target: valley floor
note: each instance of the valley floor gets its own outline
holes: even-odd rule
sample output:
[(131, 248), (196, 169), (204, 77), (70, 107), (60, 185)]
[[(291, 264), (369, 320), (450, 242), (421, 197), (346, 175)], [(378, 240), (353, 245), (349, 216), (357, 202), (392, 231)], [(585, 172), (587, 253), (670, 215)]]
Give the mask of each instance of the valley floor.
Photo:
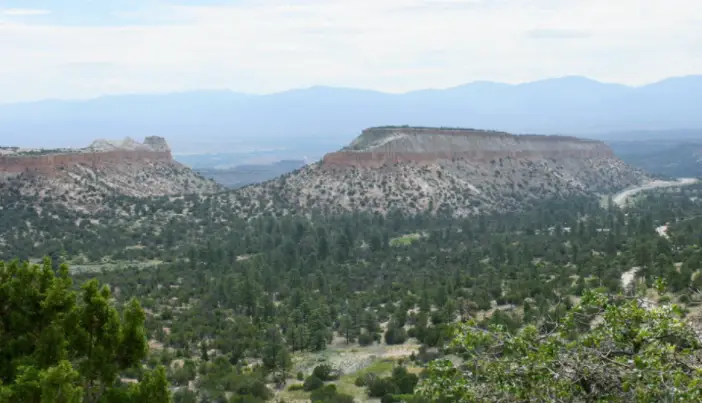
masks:
[(691, 185), (697, 183), (699, 179), (693, 178), (680, 178), (676, 181), (669, 181), (655, 180), (644, 185), (624, 190), (614, 195), (612, 199), (615, 204), (620, 207), (624, 207), (630, 198), (643, 191), (650, 190), (658, 188), (680, 186)]
[[(316, 366), (323, 364), (330, 364), (333, 368), (341, 370), (342, 375), (338, 381), (333, 382), (341, 393), (349, 394), (359, 402), (379, 402), (380, 399), (369, 398), (365, 387), (359, 387), (354, 384), (356, 377), (367, 374), (373, 374), (379, 376), (389, 376), (393, 368), (399, 361), (408, 359), (412, 354), (418, 352), (420, 345), (416, 340), (412, 339), (401, 345), (374, 344), (370, 346), (361, 347), (355, 343), (347, 344), (341, 338), (337, 337), (332, 345), (323, 351), (314, 353), (300, 353), (295, 356), (293, 374), (299, 371), (309, 375)], [(309, 402), (309, 392), (297, 391), (288, 391), (289, 386), (300, 382), (290, 378), (284, 388), (276, 392), (276, 396), (288, 402)], [(410, 372), (419, 372), (422, 368), (409, 366)]]

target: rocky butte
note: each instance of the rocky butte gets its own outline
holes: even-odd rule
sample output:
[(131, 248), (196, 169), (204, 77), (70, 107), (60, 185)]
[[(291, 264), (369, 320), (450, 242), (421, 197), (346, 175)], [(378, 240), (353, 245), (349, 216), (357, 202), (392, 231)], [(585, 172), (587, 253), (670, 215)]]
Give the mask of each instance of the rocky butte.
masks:
[[(231, 200), (232, 206), (247, 200), (256, 201), (258, 211), (267, 214), (288, 214), (292, 212), (317, 212), (325, 214), (361, 211), (370, 211), (383, 214), (394, 210), (412, 214), (431, 212), (464, 216), (493, 212), (518, 211), (536, 202), (573, 196), (602, 196), (650, 180), (645, 173), (624, 163), (602, 142), (563, 136), (524, 135), (466, 129), (407, 127), (380, 127), (367, 129), (344, 149), (326, 155), (321, 161), (269, 182), (240, 189)], [(247, 206), (240, 205), (241, 211), (254, 211)]]
[(528, 159), (569, 158), (615, 158), (612, 150), (606, 145), (599, 141), (562, 136), (530, 135), (516, 135), (500, 132), (463, 129), (401, 127), (381, 127), (367, 129), (347, 147), (338, 152), (327, 154), (322, 161), (323, 167), (359, 167), (374, 168), (401, 163), (429, 164), (440, 161), (450, 161), (465, 160), (475, 162), (487, 162), (501, 158)]
[(108, 200), (117, 195), (140, 198), (157, 196), (191, 194), (206, 194), (220, 191), (221, 187), (174, 160), (168, 145), (162, 137), (151, 136), (140, 143), (129, 138), (119, 141), (97, 140), (87, 147), (79, 149), (38, 149), (0, 148), (0, 211), (4, 200), (17, 202), (18, 195), (25, 198), (22, 203), (26, 204), (37, 203), (37, 207), (49, 204), (60, 205), (69, 210), (77, 210), (89, 214), (99, 211), (110, 211)]
[(94, 170), (101, 170), (114, 165), (153, 162), (170, 164), (174, 163), (170, 149), (164, 138), (156, 136), (145, 137), (144, 143), (139, 143), (127, 137), (122, 141), (95, 140), (90, 146), (80, 149), (36, 149), (4, 148), (0, 149), (0, 177), (10, 177), (22, 174), (35, 175), (54, 176), (62, 169), (66, 169), (81, 165)]

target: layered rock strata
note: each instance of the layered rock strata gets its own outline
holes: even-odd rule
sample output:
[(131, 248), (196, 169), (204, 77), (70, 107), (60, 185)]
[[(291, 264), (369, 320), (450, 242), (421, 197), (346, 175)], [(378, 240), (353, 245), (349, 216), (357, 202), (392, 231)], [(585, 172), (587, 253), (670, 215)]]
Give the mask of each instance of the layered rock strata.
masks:
[(338, 152), (329, 154), (321, 161), (263, 184), (245, 187), (227, 195), (229, 205), (246, 215), (325, 214), (341, 214), (362, 211), (384, 214), (394, 211), (410, 214), (438, 213), (462, 216), (499, 212), (515, 212), (546, 200), (560, 200), (575, 196), (601, 196), (650, 181), (647, 174), (626, 164), (615, 156), (608, 146), (601, 142), (560, 136), (515, 136), (506, 133), (440, 128), (384, 127), (366, 130), (348, 146)]
[(392, 127), (388, 128), (373, 128), (365, 130), (355, 141), (341, 151), (328, 154), (321, 160), (324, 167), (361, 167), (376, 168), (397, 163), (410, 163), (427, 164), (442, 160), (467, 160), (477, 162), (487, 162), (501, 158), (528, 159), (561, 158), (615, 158), (612, 150), (602, 142), (562, 136), (524, 135), (517, 136), (506, 133), (482, 131), (469, 129), (447, 129)]
[(127, 164), (135, 164), (149, 162), (174, 163), (170, 148), (162, 137), (153, 136), (146, 138), (143, 144), (127, 139), (120, 143), (100, 140), (83, 149), (67, 150), (69, 149), (51, 151), (43, 150), (21, 151), (21, 150), (0, 154), (0, 176), (10, 176), (22, 174), (53, 176), (62, 170), (81, 165), (96, 170), (107, 168), (114, 165)]

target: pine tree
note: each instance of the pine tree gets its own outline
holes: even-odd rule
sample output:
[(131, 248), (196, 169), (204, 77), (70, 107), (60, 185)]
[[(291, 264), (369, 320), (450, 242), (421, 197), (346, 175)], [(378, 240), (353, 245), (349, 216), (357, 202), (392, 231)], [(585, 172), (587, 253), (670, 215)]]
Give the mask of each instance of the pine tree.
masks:
[(200, 343), (201, 357), (202, 360), (206, 362), (209, 361), (209, 357), (207, 344), (204, 341)]
[[(81, 298), (77, 299), (67, 267), (62, 264), (56, 273), (48, 257), (42, 267), (14, 262), (7, 265), (0, 261), (0, 402), (75, 403), (92, 403), (108, 397), (122, 396), (121, 401), (166, 403), (170, 402), (170, 394), (164, 371), (154, 373), (153, 379), (148, 372), (143, 383), (138, 384), (130, 391), (114, 386), (120, 372), (138, 365), (146, 357), (147, 347), (144, 327), (145, 315), (137, 300), (130, 301), (121, 317), (112, 303), (109, 289), (93, 280), (83, 285)], [(137, 392), (142, 388), (149, 389), (148, 400), (142, 400)]]
[(358, 328), (349, 314), (346, 314), (341, 317), (340, 321), (339, 330), (340, 334), (345, 338), (347, 344), (353, 342), (357, 338), (359, 333)]
[(269, 326), (265, 333), (264, 347), (262, 353), (262, 360), (264, 368), (271, 372), (277, 379), (285, 379), (285, 374), (290, 367), (292, 362), (287, 347), (279, 330), (274, 326)]
[(138, 384), (132, 387), (132, 401), (137, 402), (149, 402), (170, 403), (172, 400), (169, 390), (169, 384), (166, 376), (166, 372), (164, 366), (160, 366), (152, 372), (146, 373), (143, 380)]

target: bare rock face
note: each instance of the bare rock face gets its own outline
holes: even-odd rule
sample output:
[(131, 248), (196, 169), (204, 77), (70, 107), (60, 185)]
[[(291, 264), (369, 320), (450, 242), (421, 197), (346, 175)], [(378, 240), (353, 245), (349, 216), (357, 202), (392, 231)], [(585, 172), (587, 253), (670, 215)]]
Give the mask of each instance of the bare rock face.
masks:
[(116, 195), (123, 195), (135, 197), (145, 197), (192, 193), (213, 193), (222, 189), (219, 185), (195, 173), (189, 168), (175, 161), (165, 138), (153, 136), (140, 143), (130, 138), (119, 141), (97, 140), (83, 149), (57, 149), (53, 150), (39, 149), (2, 148), (0, 155), (0, 185), (1, 189), (14, 188), (24, 195), (57, 202), (63, 204), (68, 208), (89, 211), (100, 209), (104, 198)]
[(155, 136), (150, 136), (145, 138), (144, 144), (148, 146), (153, 150), (157, 152), (166, 152), (170, 154), (171, 150), (166, 141), (163, 137)]
[(150, 162), (157, 162), (167, 164), (174, 163), (170, 150), (165, 140), (161, 137), (148, 137), (143, 145), (127, 137), (122, 142), (103, 140), (96, 140), (88, 147), (81, 149), (33, 150), (16, 149), (11, 153), (0, 155), (0, 175), (9, 176), (20, 174), (54, 176), (62, 170), (69, 169), (79, 165), (89, 167), (93, 169), (103, 169), (113, 165), (126, 164), (136, 164)]
[(430, 164), (442, 160), (467, 160), (477, 162), (488, 162), (497, 158), (535, 159), (550, 158), (614, 158), (614, 153), (602, 142), (571, 137), (530, 135), (517, 136), (506, 133), (482, 131), (467, 129), (443, 129), (392, 127), (367, 129), (347, 147), (339, 152), (327, 154), (323, 160), (323, 165), (329, 167), (346, 167), (351, 166), (373, 168), (400, 163)]

